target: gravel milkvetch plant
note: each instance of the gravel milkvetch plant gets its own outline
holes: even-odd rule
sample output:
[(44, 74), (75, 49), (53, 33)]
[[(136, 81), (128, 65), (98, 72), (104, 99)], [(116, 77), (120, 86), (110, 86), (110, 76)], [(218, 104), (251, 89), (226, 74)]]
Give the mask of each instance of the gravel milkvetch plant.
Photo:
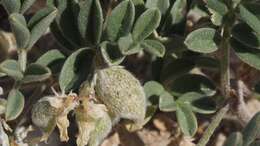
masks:
[[(11, 90), (7, 90), (7, 99), (0, 99), (0, 138), (3, 146), (8, 146), (14, 143), (18, 144), (21, 139), (29, 144), (34, 145), (47, 140), (56, 127), (60, 130), (60, 141), (70, 141), (68, 126), (76, 123), (78, 131), (77, 138), (75, 142), (78, 146), (99, 146), (116, 124), (122, 124), (130, 131), (141, 129), (153, 116), (157, 111), (166, 112), (174, 112), (183, 137), (194, 138), (198, 130), (197, 114), (213, 114), (217, 112), (197, 144), (199, 146), (205, 146), (216, 129), (228, 111), (234, 111), (245, 127), (242, 132), (232, 133), (224, 145), (231, 146), (254, 146), (259, 145), (259, 113), (251, 115), (243, 105), (244, 92), (242, 86), (242, 80), (239, 75), (235, 75), (236, 87), (231, 84), (230, 58), (232, 52), (243, 62), (256, 69), (260, 69), (259, 63), (260, 33), (259, 0), (203, 0), (199, 1), (181, 0), (73, 0), (46, 0), (46, 6), (35, 13), (30, 19), (27, 15), (27, 11), (36, 0), (0, 0), (1, 4), (8, 14), (11, 29), (16, 41), (18, 59), (7, 59), (0, 63), (0, 77), (11, 77), (14, 81)], [(142, 86), (141, 82), (122, 65), (128, 60), (130, 56), (148, 56), (149, 68), (149, 80)], [(28, 53), (39, 39), (44, 35), (48, 27), (62, 49), (52, 49), (41, 55), (37, 60), (32, 62), (28, 58)], [(13, 135), (13, 131), (28, 123), (33, 125), (42, 131), (42, 135), (28, 140)], [(51, 85), (61, 89), (61, 94), (55, 91), (53, 95), (43, 95), (44, 90), (50, 89)], [(28, 95), (25, 90), (26, 85), (35, 86), (33, 95)], [(193, 23), (188, 17), (196, 13), (196, 19), (203, 19)], [(215, 81), (213, 76), (219, 77), (220, 81)], [(35, 95), (42, 98), (32, 99)], [(29, 112), (31, 118), (27, 117)]]

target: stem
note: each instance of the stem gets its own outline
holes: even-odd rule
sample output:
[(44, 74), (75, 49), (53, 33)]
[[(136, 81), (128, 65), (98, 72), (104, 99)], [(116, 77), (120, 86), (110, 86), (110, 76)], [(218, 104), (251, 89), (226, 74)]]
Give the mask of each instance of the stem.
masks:
[(27, 62), (27, 51), (25, 49), (21, 49), (18, 53), (18, 60), (20, 67), (23, 73), (25, 71)]
[(227, 104), (227, 105), (223, 107), (223, 108), (219, 110), (215, 117), (214, 117), (212, 121), (204, 133), (202, 137), (197, 145), (198, 146), (206, 146), (206, 145), (208, 142), (210, 138), (215, 130), (219, 125), (223, 118), (226, 114), (229, 109), (229, 104)]
[(221, 86), (222, 94), (227, 98), (231, 97), (230, 96), (230, 89), (231, 91), (230, 84), (230, 66), (229, 68), (230, 62), (230, 46), (229, 42), (231, 33), (231, 29), (229, 25), (227, 24), (223, 26), (222, 31), (222, 38), (220, 46), (221, 52), (222, 50), (221, 55), (220, 63), (221, 65)]

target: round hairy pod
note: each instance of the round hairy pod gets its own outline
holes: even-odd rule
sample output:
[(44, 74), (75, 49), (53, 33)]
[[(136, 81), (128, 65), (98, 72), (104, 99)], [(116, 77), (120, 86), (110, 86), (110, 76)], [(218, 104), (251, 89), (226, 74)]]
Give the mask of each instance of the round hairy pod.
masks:
[(105, 104), (114, 120), (121, 118), (131, 120), (137, 123), (141, 124), (145, 118), (146, 108), (146, 101), (145, 94), (143, 88), (138, 80), (128, 71), (120, 66), (114, 66), (107, 68), (98, 70), (96, 73), (96, 82), (95, 89), (98, 99)]
[(56, 125), (55, 121), (58, 113), (58, 109), (50, 105), (49, 101), (39, 101), (33, 106), (32, 111), (31, 117), (32, 119), (33, 124), (45, 131), (49, 131), (47, 130), (51, 128)]

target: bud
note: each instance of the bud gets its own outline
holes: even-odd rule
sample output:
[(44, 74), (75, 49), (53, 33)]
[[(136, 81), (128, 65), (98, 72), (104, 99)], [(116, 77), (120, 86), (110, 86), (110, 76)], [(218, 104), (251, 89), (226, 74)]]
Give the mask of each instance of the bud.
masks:
[(112, 123), (110, 118), (107, 112), (107, 108), (102, 104), (95, 104), (91, 102), (87, 102), (87, 106), (88, 107), (84, 106), (79, 107), (76, 111), (76, 116), (79, 132), (77, 140), (77, 145), (80, 146), (86, 146), (84, 145), (93, 146), (99, 146), (100, 144), (103, 140), (109, 133), (110, 132), (112, 127)]
[(33, 106), (32, 110), (32, 114), (31, 116), (33, 124), (40, 128), (42, 130), (43, 130), (44, 134), (42, 137), (41, 141), (46, 141), (51, 133), (57, 125), (59, 129), (60, 133), (60, 137), (61, 141), (68, 141), (69, 139), (67, 131), (67, 129), (69, 126), (69, 121), (67, 118), (68, 113), (72, 110), (77, 106), (78, 102), (76, 99), (76, 95), (72, 94), (68, 95), (63, 94), (61, 95), (51, 96), (47, 96), (42, 98)]
[(96, 84), (95, 88), (98, 99), (105, 104), (109, 111), (114, 123), (116, 120), (121, 118), (130, 120), (140, 125), (143, 123), (145, 117), (146, 107), (146, 100), (144, 91), (139, 81), (129, 72), (123, 68), (119, 66), (113, 66), (108, 68), (102, 69), (97, 71), (96, 76)]

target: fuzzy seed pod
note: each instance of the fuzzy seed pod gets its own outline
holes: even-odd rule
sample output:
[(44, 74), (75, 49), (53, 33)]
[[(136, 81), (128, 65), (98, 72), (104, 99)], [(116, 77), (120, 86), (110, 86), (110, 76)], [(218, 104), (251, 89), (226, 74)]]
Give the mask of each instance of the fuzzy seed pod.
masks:
[(97, 71), (96, 76), (96, 84), (95, 88), (98, 99), (105, 104), (114, 120), (114, 122), (121, 118), (130, 120), (136, 123), (141, 125), (144, 121), (146, 110), (146, 100), (144, 91), (140, 83), (131, 73), (120, 66), (113, 66), (108, 68), (102, 69)]
[(33, 124), (40, 128), (44, 131), (48, 131), (48, 130), (53, 127), (50, 125), (56, 125), (54, 124), (59, 110), (52, 106), (51, 105), (48, 101), (39, 101), (33, 106), (32, 111), (32, 120)]

